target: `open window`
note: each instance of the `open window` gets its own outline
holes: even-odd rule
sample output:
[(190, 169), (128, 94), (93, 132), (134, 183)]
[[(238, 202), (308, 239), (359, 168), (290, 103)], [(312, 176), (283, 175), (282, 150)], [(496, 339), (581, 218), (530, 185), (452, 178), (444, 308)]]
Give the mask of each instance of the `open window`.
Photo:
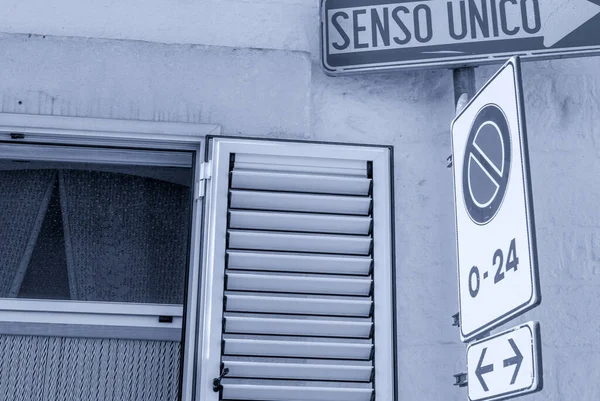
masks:
[(0, 119), (0, 349), (2, 355), (2, 377), (0, 391), (17, 399), (88, 400), (125, 399), (188, 400), (193, 378), (193, 357), (195, 348), (196, 310), (198, 296), (201, 208), (198, 195), (203, 184), (199, 177), (205, 134), (218, 132), (218, 127), (212, 126), (1, 114)]
[(190, 124), (173, 124), (0, 114), (0, 350), (2, 366), (1, 392), (15, 399), (86, 400), (123, 399), (203, 401), (238, 400), (284, 401), (307, 400), (356, 401), (391, 401), (395, 399), (395, 335), (393, 289), (392, 149), (383, 147), (211, 137), (205, 153), (205, 135), (218, 133), (218, 127)]
[(395, 371), (393, 277), (392, 153), (390, 148), (227, 138), (213, 138), (209, 145), (210, 178), (205, 199), (205, 235), (203, 261), (202, 319), (199, 326), (201, 336), (198, 357), (200, 376), (196, 386), (196, 399), (204, 401), (231, 400), (278, 400), (386, 401), (395, 399)]

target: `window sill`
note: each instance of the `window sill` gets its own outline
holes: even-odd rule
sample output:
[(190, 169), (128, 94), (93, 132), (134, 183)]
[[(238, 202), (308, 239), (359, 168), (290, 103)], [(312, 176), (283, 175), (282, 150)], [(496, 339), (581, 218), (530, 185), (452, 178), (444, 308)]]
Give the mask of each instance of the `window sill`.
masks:
[[(19, 335), (35, 335), (71, 337), (107, 338), (172, 341), (181, 341), (183, 309), (183, 305), (171, 305), (70, 301), (53, 300), (1, 299), (0, 304), (0, 334)], [(159, 317), (167, 317), (159, 320)]]

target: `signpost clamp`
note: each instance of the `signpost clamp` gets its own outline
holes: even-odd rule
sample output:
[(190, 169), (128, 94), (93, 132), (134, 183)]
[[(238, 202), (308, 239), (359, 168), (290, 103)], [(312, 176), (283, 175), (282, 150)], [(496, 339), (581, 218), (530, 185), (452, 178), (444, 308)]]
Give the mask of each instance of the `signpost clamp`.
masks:
[(460, 312), (455, 313), (457, 314), (452, 315), (453, 321), (452, 327), (453, 326), (458, 327), (460, 327)]
[(460, 372), (462, 373), (454, 374), (453, 376), (455, 380), (454, 386), (457, 386), (461, 388), (463, 387), (467, 387), (468, 385), (468, 376), (466, 372)]

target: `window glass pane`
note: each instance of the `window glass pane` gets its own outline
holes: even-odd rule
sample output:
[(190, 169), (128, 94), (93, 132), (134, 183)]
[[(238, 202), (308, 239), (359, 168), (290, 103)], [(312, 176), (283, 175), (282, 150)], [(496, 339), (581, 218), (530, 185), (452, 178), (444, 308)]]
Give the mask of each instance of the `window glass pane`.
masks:
[(146, 166), (130, 166), (111, 164), (85, 164), (52, 162), (0, 161), (0, 239), (3, 245), (0, 260), (0, 297), (12, 297), (98, 301), (182, 304), (183, 299), (190, 221), (192, 174), (190, 154), (188, 167)]

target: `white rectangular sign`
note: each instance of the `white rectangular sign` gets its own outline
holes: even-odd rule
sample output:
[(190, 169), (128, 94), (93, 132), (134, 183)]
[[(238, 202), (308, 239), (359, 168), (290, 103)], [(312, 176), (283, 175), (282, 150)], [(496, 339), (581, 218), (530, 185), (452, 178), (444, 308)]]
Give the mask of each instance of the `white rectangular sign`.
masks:
[(454, 120), (452, 126), (452, 140), (457, 238), (457, 252), (461, 338), (466, 342), (479, 334), (489, 330), (536, 306), (541, 300), (538, 281), (534, 223), (522, 95), (520, 87), (519, 58), (513, 58), (500, 69)]
[(539, 327), (538, 322), (530, 322), (469, 345), (467, 349), (468, 379), (468, 396), (470, 401), (488, 401), (505, 399), (541, 390), (543, 385)]
[(550, 58), (600, 53), (600, 4), (593, 0), (445, 0), (322, 0), (321, 9), (323, 66), (326, 73), (333, 75), (366, 71), (427, 67), (476, 65), (494, 62), (511, 55), (521, 55), (525, 58)]

